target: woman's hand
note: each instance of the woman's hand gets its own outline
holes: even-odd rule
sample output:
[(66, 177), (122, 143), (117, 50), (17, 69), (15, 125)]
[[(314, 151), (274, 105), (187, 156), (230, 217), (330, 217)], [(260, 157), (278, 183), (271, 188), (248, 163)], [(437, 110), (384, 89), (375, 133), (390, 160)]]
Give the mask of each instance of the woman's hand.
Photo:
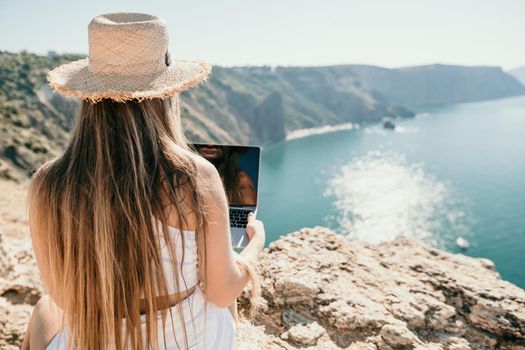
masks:
[(251, 242), (254, 241), (260, 244), (262, 249), (265, 243), (265, 232), (264, 225), (262, 221), (255, 218), (253, 211), (248, 214), (246, 230)]

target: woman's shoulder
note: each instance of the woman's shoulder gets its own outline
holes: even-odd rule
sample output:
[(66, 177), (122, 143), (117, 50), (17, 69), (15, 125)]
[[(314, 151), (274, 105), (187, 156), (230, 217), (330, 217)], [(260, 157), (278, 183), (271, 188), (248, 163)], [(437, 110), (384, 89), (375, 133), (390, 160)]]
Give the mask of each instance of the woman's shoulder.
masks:
[(210, 162), (200, 155), (190, 150), (184, 150), (185, 154), (194, 162), (196, 169), (197, 177), (203, 180), (209, 181), (217, 178), (220, 180), (219, 174), (215, 166)]
[(200, 186), (203, 191), (203, 194), (210, 199), (215, 199), (222, 194), (224, 190), (220, 176), (215, 166), (199, 154), (189, 149), (186, 149), (179, 146), (174, 146), (176, 147), (175, 151), (185, 156), (192, 161), (195, 167), (195, 171), (194, 176), (196, 177), (196, 181)]
[(213, 170), (211, 168), (215, 169), (215, 168), (212, 163), (211, 163), (199, 154), (195, 152), (190, 149), (179, 146), (180, 145), (173, 144), (173, 151), (178, 153), (184, 156), (193, 161), (198, 170), (205, 172)]

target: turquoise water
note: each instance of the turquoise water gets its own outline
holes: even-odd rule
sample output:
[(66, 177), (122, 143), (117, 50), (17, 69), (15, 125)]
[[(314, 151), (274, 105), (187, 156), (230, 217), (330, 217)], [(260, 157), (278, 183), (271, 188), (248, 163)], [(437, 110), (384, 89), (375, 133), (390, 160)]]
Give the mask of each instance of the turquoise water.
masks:
[(391, 239), (400, 233), (424, 240), (453, 252), (459, 252), (454, 240), (461, 235), (472, 244), (465, 254), (492, 259), (503, 278), (525, 288), (525, 96), (500, 100), (463, 104), (431, 109), (413, 119), (398, 121), (399, 130), (392, 132), (384, 130), (378, 125), (369, 125), (347, 130), (310, 136), (281, 142), (263, 149), (258, 217), (264, 221), (269, 243), (281, 235), (305, 227), (326, 226), (346, 236), (375, 242)]

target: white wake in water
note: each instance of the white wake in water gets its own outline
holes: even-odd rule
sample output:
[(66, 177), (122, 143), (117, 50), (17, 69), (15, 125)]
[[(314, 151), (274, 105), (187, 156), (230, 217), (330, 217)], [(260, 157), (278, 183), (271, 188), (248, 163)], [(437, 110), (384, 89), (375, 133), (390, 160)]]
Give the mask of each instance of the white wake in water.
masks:
[(424, 240), (434, 244), (442, 243), (443, 235), (439, 239), (434, 233), (441, 230), (444, 225), (454, 230), (459, 229), (464, 212), (451, 210), (451, 190), (449, 186), (426, 174), (420, 164), (408, 164), (404, 157), (396, 153), (375, 151), (358, 158), (336, 170), (335, 175), (329, 180), (324, 196), (333, 196), (338, 215), (327, 219), (335, 222), (341, 233), (353, 239), (361, 239), (371, 242), (390, 240), (401, 234)]

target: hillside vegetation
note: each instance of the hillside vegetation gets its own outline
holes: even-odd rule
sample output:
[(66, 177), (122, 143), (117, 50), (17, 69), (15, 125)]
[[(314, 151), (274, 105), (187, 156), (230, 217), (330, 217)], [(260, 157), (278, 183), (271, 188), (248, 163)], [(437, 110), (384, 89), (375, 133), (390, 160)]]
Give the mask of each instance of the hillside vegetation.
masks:
[[(475, 67), (426, 66), (394, 70), (368, 66), (347, 65), (326, 67), (247, 67), (226, 68), (215, 66), (209, 79), (199, 87), (182, 93), (182, 118), (185, 131), (191, 140), (265, 145), (285, 139), (287, 133), (299, 129), (352, 122), (359, 123), (379, 121), (384, 117), (412, 117), (417, 106), (463, 102), (504, 97), (525, 93), (525, 88), (516, 80), (497, 68)], [(16, 180), (27, 177), (45, 160), (59, 154), (67, 142), (74, 120), (78, 100), (63, 97), (51, 91), (46, 82), (46, 73), (57, 65), (85, 57), (78, 55), (58, 55), (51, 52), (47, 56), (25, 53), (0, 52), (0, 178)]]

